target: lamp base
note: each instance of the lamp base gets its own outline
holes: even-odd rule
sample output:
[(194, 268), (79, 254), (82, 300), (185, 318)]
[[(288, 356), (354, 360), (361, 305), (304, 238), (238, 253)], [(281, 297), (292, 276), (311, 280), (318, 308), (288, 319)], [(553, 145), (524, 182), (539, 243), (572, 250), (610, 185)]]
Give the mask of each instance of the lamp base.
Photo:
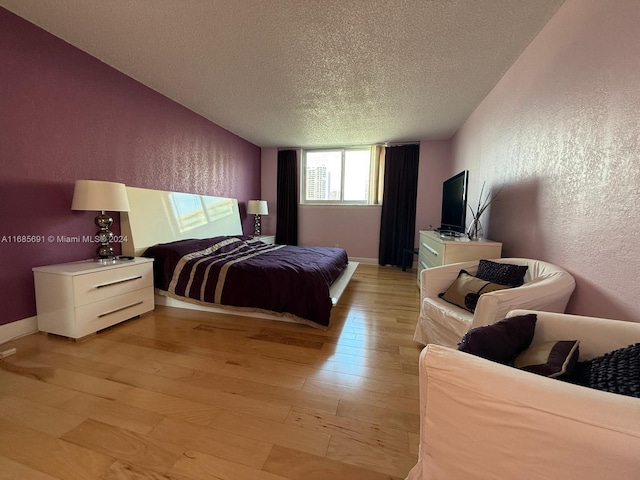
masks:
[(261, 215), (259, 214), (255, 214), (254, 227), (254, 236), (257, 237), (261, 235)]
[(113, 234), (109, 229), (113, 222), (112, 216), (107, 214), (103, 211), (95, 217), (95, 224), (100, 228), (96, 234), (96, 239), (100, 244), (96, 250), (96, 253), (99, 259), (105, 259), (107, 260), (115, 258), (113, 247), (109, 244), (113, 239)]

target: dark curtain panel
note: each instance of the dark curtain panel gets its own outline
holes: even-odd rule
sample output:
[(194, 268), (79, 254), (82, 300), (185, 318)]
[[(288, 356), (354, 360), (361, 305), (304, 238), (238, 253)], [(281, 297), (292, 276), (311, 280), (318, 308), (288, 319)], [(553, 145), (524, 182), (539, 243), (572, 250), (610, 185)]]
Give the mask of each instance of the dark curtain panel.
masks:
[(419, 145), (404, 145), (386, 148), (385, 160), (384, 187), (381, 221), (379, 255), (379, 264), (402, 266), (404, 249), (414, 249), (416, 208), (419, 150)]
[(277, 177), (277, 221), (275, 243), (285, 245), (298, 245), (298, 188), (297, 163), (296, 152), (293, 150), (283, 150), (278, 152)]

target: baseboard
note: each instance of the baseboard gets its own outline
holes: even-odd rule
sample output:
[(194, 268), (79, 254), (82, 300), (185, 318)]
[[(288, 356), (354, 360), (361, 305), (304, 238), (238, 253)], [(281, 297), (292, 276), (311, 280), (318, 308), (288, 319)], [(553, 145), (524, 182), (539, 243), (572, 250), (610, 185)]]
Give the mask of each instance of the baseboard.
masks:
[(378, 263), (378, 259), (376, 258), (369, 258), (353, 257), (349, 257), (350, 262), (351, 261), (356, 262), (364, 264), (370, 264), (377, 265)]
[(37, 322), (37, 316), (27, 318), (6, 324), (0, 326), (0, 345), (14, 339), (34, 333), (38, 331)]
[[(351, 261), (358, 262), (363, 264), (378, 265), (378, 259), (376, 258), (369, 258), (353, 257), (349, 257), (350, 262)], [(411, 266), (406, 268), (411, 268), (416, 269), (418, 265), (418, 261), (414, 261)]]

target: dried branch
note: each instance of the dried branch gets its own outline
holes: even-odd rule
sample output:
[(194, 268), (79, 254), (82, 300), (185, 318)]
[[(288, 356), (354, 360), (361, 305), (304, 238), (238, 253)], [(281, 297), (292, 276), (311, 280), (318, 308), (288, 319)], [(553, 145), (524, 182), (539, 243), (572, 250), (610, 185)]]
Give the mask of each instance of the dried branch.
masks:
[(485, 182), (483, 182), (477, 205), (475, 213), (473, 209), (469, 204), (469, 208), (473, 216), (474, 220), (479, 221), (481, 216), (489, 205), (494, 202), (504, 187), (501, 187), (493, 196), (489, 191), (483, 201), (483, 195), (485, 187)]

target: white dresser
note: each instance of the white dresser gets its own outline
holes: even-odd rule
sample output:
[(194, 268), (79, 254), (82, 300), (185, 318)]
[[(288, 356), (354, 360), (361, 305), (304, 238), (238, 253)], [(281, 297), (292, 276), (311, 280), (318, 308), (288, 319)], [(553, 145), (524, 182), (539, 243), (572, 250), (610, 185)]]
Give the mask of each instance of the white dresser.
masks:
[(38, 330), (77, 339), (154, 309), (153, 259), (138, 257), (131, 260), (117, 260), (113, 263), (103, 263), (91, 260), (33, 268), (36, 295)]
[(420, 273), (423, 269), (448, 264), (466, 261), (484, 259), (501, 258), (502, 243), (489, 240), (476, 240), (470, 241), (466, 239), (448, 238), (444, 238), (434, 231), (420, 231), (420, 239), (418, 265), (418, 286), (420, 283)]

